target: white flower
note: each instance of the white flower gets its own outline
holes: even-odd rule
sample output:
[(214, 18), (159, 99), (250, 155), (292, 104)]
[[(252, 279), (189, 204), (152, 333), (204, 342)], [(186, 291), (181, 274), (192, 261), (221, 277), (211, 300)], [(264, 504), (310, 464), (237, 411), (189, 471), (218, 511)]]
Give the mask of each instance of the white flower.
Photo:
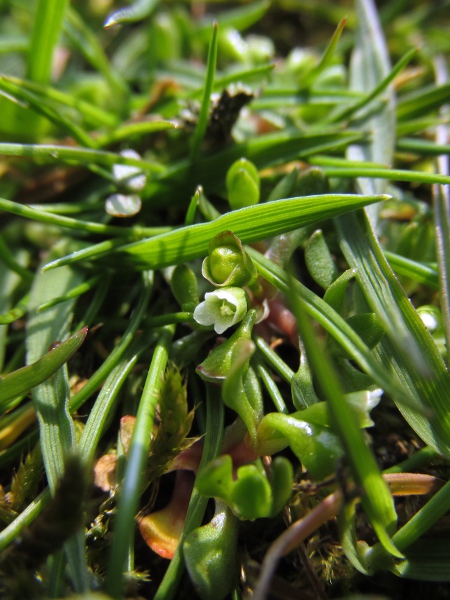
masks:
[(227, 329), (243, 319), (247, 311), (247, 306), (246, 293), (242, 288), (234, 287), (225, 287), (205, 294), (205, 300), (196, 307), (193, 315), (195, 320), (200, 324), (206, 326), (213, 325), (216, 333), (221, 334)]
[[(113, 175), (116, 182), (125, 184), (128, 189), (135, 191), (140, 191), (146, 186), (146, 177), (139, 167), (120, 164), (115, 164), (113, 167)], [(131, 149), (121, 151), (120, 155), (128, 158), (139, 159), (141, 158), (138, 153)]]

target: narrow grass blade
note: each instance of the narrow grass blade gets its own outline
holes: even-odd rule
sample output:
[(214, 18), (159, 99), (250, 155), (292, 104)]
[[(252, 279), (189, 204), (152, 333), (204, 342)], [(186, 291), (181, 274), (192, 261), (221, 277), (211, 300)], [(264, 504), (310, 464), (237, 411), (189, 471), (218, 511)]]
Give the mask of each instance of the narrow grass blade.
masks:
[(92, 66), (104, 76), (115, 96), (114, 97), (117, 104), (124, 103), (129, 91), (126, 83), (116, 70), (114, 70), (97, 37), (90, 28), (86, 25), (81, 17), (73, 7), (69, 7), (65, 24), (65, 30), (74, 43)]
[(32, 93), (37, 97), (56, 104), (76, 110), (82, 117), (85, 122), (89, 124), (97, 127), (101, 126), (112, 127), (116, 126), (118, 120), (117, 116), (98, 107), (82, 99), (50, 86), (44, 85), (40, 83), (22, 79), (8, 75), (2, 74), (3, 81), (12, 83), (16, 86)]
[(288, 297), (293, 311), (297, 320), (300, 332), (308, 357), (308, 361), (319, 381), (330, 411), (334, 426), (345, 449), (345, 457), (349, 464), (356, 483), (363, 491), (361, 497), (363, 506), (380, 541), (384, 548), (394, 556), (402, 559), (402, 555), (393, 544), (389, 536), (395, 532), (397, 518), (392, 497), (373, 456), (364, 439), (363, 433), (358, 424), (340, 389), (340, 385), (336, 375), (330, 363), (315, 339), (312, 327), (303, 309), (304, 301), (292, 290)]
[[(287, 297), (291, 286), (295, 292), (305, 303), (305, 311), (313, 318), (322, 325), (327, 332), (340, 344), (363, 371), (370, 375), (379, 386), (401, 401), (412, 404), (418, 412), (420, 406), (412, 395), (404, 390), (384, 367), (379, 365), (372, 353), (352, 327), (334, 310), (322, 299), (298, 281), (291, 281), (286, 272), (252, 248), (246, 246), (246, 251), (254, 261), (259, 273)], [(259, 349), (261, 344), (256, 339), (256, 343)]]
[(158, 398), (163, 381), (163, 375), (168, 361), (170, 346), (174, 331), (174, 326), (167, 326), (162, 332), (156, 346), (139, 406), (128, 458), (125, 476), (122, 484), (117, 515), (115, 522), (115, 529), (106, 581), (106, 590), (113, 598), (123, 598), (122, 587), (127, 555), (134, 538), (134, 521), (137, 511), (143, 476), (148, 453)]
[[(102, 384), (112, 371), (116, 367), (134, 338), (136, 332), (148, 310), (148, 306), (153, 288), (153, 278), (152, 273), (144, 272), (142, 275), (142, 288), (137, 305), (130, 318), (128, 326), (117, 345), (111, 350), (108, 356), (96, 372), (92, 375), (87, 383), (71, 398), (70, 407), (71, 412), (78, 410), (84, 403), (98, 388)], [(148, 338), (149, 343), (153, 342), (153, 336), (151, 333)]]
[(139, 167), (144, 173), (162, 173), (166, 171), (166, 168), (160, 165), (143, 160), (123, 156), (119, 154), (102, 150), (97, 150), (89, 148), (40, 144), (30, 144), (0, 143), (0, 155), (36, 157), (46, 158), (52, 161), (66, 161), (85, 166), (87, 162), (111, 168), (114, 164), (121, 164)]
[(353, 115), (366, 106), (373, 100), (379, 96), (393, 81), (412, 59), (417, 52), (417, 49), (411, 49), (400, 59), (392, 69), (375, 87), (365, 98), (363, 98), (351, 106), (333, 115), (331, 122), (336, 122), (348, 119)]
[(126, 141), (137, 138), (159, 131), (177, 128), (178, 124), (174, 121), (156, 119), (154, 120), (148, 120), (136, 123), (129, 123), (116, 128), (112, 132), (101, 137), (97, 141), (98, 147), (103, 147), (117, 143), (126, 140)]
[[(437, 258), (438, 258), (439, 274), (441, 289), (440, 299), (445, 333), (447, 353), (447, 365), (450, 365), (450, 192), (448, 186), (441, 186), (435, 185), (433, 189), (435, 222), (436, 226)], [(443, 57), (438, 57), (435, 62), (437, 74), (438, 82), (441, 83), (448, 80), (447, 66)], [(442, 174), (448, 175), (450, 171), (450, 165), (448, 153), (439, 156), (438, 161), (438, 171)], [(437, 138), (436, 140), (439, 145), (444, 144), (448, 139), (448, 127), (445, 123), (437, 127)], [(447, 104), (442, 110), (443, 116), (448, 116), (449, 112), (449, 107)]]
[(50, 81), (51, 73), (53, 52), (61, 32), (63, 20), (68, 2), (68, 0), (39, 0), (36, 13), (34, 19), (34, 26), (28, 56), (28, 76), (31, 80), (46, 84)]
[(12, 83), (11, 81), (0, 76), (0, 88), (6, 95), (6, 97), (14, 99), (36, 113), (43, 116), (56, 126), (64, 131), (75, 139), (79, 143), (90, 148), (95, 147), (95, 142), (84, 130), (73, 121), (54, 109), (47, 100), (46, 98), (39, 97), (19, 84)]
[(211, 101), (211, 94), (213, 89), (217, 58), (218, 36), (218, 23), (214, 22), (208, 53), (206, 75), (204, 85), (202, 102), (196, 127), (193, 136), (190, 157), (193, 162), (197, 159), (202, 141), (206, 132), (208, 121), (209, 109)]
[(124, 246), (116, 250), (121, 256), (137, 268), (159, 268), (183, 262), (206, 255), (209, 241), (223, 231), (230, 230), (245, 243), (262, 240), (313, 223), (327, 219), (334, 215), (353, 210), (359, 207), (384, 200), (387, 196), (330, 195), (310, 196), (280, 200), (257, 205), (230, 212), (208, 223), (184, 227), (170, 233)]
[(56, 348), (47, 352), (44, 356), (33, 363), (0, 378), (0, 408), (8, 400), (24, 393), (43, 382), (53, 375), (77, 350), (83, 342), (87, 333), (87, 327), (59, 344)]
[[(316, 160), (312, 159), (310, 162), (322, 167), (326, 175), (330, 177), (336, 177), (345, 179), (352, 178), (366, 178), (363, 181), (375, 181), (379, 179), (384, 179), (394, 181), (401, 181), (434, 184), (450, 185), (450, 176), (446, 175), (434, 174), (419, 171), (383, 168), (351, 167), (327, 167), (323, 159)], [(374, 184), (370, 183), (367, 187), (372, 188)], [(371, 192), (365, 191), (365, 193), (373, 193)], [(361, 186), (361, 179), (359, 183)]]
[(338, 25), (318, 64), (303, 76), (302, 81), (302, 87), (308, 87), (310, 83), (325, 69), (331, 64), (342, 33), (347, 22), (347, 18), (345, 18), (340, 20)]
[(446, 83), (438, 86), (434, 85), (426, 88), (422, 88), (410, 94), (405, 98), (401, 99), (398, 104), (397, 111), (397, 118), (401, 121), (407, 121), (416, 117), (422, 117), (427, 113), (439, 108), (448, 102), (450, 91), (450, 83)]
[[(73, 422), (69, 412), (70, 391), (67, 370), (63, 366), (55, 375), (33, 389), (32, 396), (39, 422), (40, 436), (43, 458), (50, 489), (53, 495), (60, 478), (64, 475), (65, 458), (75, 451), (75, 435)], [(69, 268), (65, 268), (60, 277), (53, 277), (51, 273), (38, 274), (33, 285), (30, 301), (30, 315), (27, 325), (27, 360), (32, 363), (43, 355), (52, 343), (65, 337), (70, 327), (72, 305), (71, 301), (58, 305), (45, 313), (38, 314), (36, 308), (54, 294), (62, 295), (69, 289), (80, 283), (80, 276)], [(89, 581), (84, 544), (84, 536), (81, 532), (68, 541), (65, 546), (74, 586), (77, 591), (84, 592), (89, 588)]]
[[(450, 510), (450, 483), (447, 483), (393, 536), (393, 540), (397, 547), (403, 552), (410, 546), (428, 532), (432, 526)], [(366, 557), (368, 564), (376, 570), (393, 564), (387, 558), (385, 550), (377, 544), (366, 553)]]
[(417, 282), (428, 286), (437, 291), (440, 289), (439, 278), (439, 274), (437, 269), (429, 265), (415, 261), (391, 252), (385, 251), (384, 253), (389, 262), (389, 263), (396, 274), (410, 278)]
[(79, 451), (82, 459), (86, 465), (91, 465), (94, 459), (98, 443), (105, 428), (112, 418), (114, 414), (118, 397), (121, 389), (128, 376), (135, 365), (141, 353), (151, 342), (151, 338), (144, 340), (140, 340), (129, 348), (116, 367), (114, 367), (105, 381), (99, 394), (91, 410), (87, 421), (79, 440)]
[(81, 295), (85, 293), (97, 285), (102, 279), (102, 275), (96, 275), (89, 279), (72, 289), (64, 295), (54, 298), (51, 300), (44, 303), (37, 308), (37, 313), (42, 312), (49, 309), (58, 304), (76, 298)]
[[(386, 81), (391, 70), (388, 51), (385, 40), (379, 21), (374, 0), (357, 0), (356, 5), (358, 19), (356, 44), (352, 54), (350, 70), (350, 86), (352, 90), (363, 92), (370, 90), (375, 92), (382, 81)], [(382, 109), (367, 117), (363, 117), (359, 123), (360, 127), (367, 129), (371, 132), (371, 143), (366, 145), (352, 145), (347, 152), (347, 157), (352, 160), (369, 160), (389, 165), (392, 163), (395, 139), (395, 99), (392, 87), (387, 87), (382, 98), (384, 102)], [(385, 185), (382, 181), (374, 179), (361, 180), (362, 175), (356, 175), (362, 193), (384, 193)], [(372, 218), (376, 219), (376, 208), (370, 212)]]

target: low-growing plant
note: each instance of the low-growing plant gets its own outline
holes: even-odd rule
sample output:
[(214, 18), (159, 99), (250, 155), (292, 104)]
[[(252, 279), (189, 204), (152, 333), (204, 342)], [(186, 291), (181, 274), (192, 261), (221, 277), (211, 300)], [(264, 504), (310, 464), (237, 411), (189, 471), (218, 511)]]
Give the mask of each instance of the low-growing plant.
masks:
[(443, 584), (450, 581), (450, 542), (436, 530), (450, 507), (448, 472), (450, 433), (448, 350), (450, 339), (450, 223), (447, 58), (450, 46), (441, 26), (449, 22), (443, 6), (395, 0), (377, 8), (373, 0), (348, 3), (258, 2), (229, 6), (137, 0), (124, 8), (111, 1), (8, 0), (1, 6), (0, 71), (0, 130), (2, 235), (0, 239), (0, 469), (0, 586), (2, 598), (241, 598), (297, 597), (320, 598), (382, 593), (394, 598), (406, 597), (408, 581)]

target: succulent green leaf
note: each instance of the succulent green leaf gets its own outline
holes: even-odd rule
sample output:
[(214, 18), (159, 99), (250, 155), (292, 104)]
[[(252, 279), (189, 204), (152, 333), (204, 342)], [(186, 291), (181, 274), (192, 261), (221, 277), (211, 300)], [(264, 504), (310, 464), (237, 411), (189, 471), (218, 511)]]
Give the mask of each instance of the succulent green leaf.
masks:
[(236, 343), (242, 340), (251, 341), (251, 333), (256, 320), (256, 310), (250, 310), (244, 318), (236, 331), (227, 341), (216, 347), (202, 363), (197, 367), (196, 371), (204, 380), (213, 382), (222, 381), (226, 378), (232, 365), (232, 357)]
[(305, 248), (305, 259), (308, 270), (314, 281), (326, 290), (338, 278), (338, 272), (321, 230), (316, 230), (309, 239)]
[(231, 359), (231, 365), (222, 387), (222, 398), (225, 405), (237, 412), (244, 422), (248, 430), (253, 443), (256, 441), (256, 428), (261, 417), (261, 411), (255, 411), (248, 399), (244, 387), (244, 379), (247, 374), (250, 359), (255, 350), (255, 344), (250, 340), (241, 339), (234, 344)]
[[(280, 450), (288, 444), (312, 477), (320, 480), (331, 474), (335, 469), (337, 460), (343, 455), (343, 449), (336, 434), (328, 427), (303, 420), (302, 416), (303, 410), (293, 415), (287, 415), (276, 413), (268, 413), (261, 421), (257, 429), (258, 445), (258, 451), (262, 454), (269, 454)], [(321, 405), (317, 404), (307, 410)]]
[(232, 210), (236, 210), (245, 207), (254, 205), (258, 203), (260, 198), (260, 183), (258, 171), (254, 164), (243, 157), (232, 165), (228, 171), (226, 177), (226, 183), (228, 196), (228, 200)]
[(187, 570), (201, 600), (221, 600), (229, 594), (234, 583), (236, 568), (236, 548), (238, 539), (239, 523), (224, 501), (216, 500), (216, 512), (210, 523), (192, 530), (186, 537), (183, 546), (183, 553), (186, 563)]
[(355, 268), (351, 269), (348, 269), (337, 278), (327, 289), (324, 296), (324, 299), (338, 314), (342, 309), (344, 302), (347, 286), (350, 280), (354, 278), (357, 272)]

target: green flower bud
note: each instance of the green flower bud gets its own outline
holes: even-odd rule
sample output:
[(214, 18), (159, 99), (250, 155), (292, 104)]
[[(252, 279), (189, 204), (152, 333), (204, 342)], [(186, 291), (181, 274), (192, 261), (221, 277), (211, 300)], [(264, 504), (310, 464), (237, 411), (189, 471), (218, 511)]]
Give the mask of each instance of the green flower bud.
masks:
[(220, 287), (237, 286), (241, 287), (253, 284), (257, 278), (257, 271), (250, 257), (245, 251), (239, 238), (230, 231), (223, 231), (210, 241), (209, 246), (209, 256), (204, 260), (202, 268), (202, 273), (205, 278), (216, 287)]
[(226, 184), (228, 195), (228, 200), (230, 207), (234, 210), (257, 204), (260, 199), (260, 183), (258, 171), (254, 164), (242, 157), (230, 167), (227, 173), (226, 180)]
[(230, 27), (226, 27), (219, 32), (219, 37), (218, 41), (219, 47), (219, 56), (235, 61), (242, 62), (246, 62), (248, 51), (248, 47), (246, 42), (237, 29)]
[(197, 305), (199, 301), (198, 284), (197, 279), (193, 271), (186, 265), (182, 264), (177, 266), (172, 273), (171, 282), (172, 291), (176, 299), (184, 311), (193, 311)]

